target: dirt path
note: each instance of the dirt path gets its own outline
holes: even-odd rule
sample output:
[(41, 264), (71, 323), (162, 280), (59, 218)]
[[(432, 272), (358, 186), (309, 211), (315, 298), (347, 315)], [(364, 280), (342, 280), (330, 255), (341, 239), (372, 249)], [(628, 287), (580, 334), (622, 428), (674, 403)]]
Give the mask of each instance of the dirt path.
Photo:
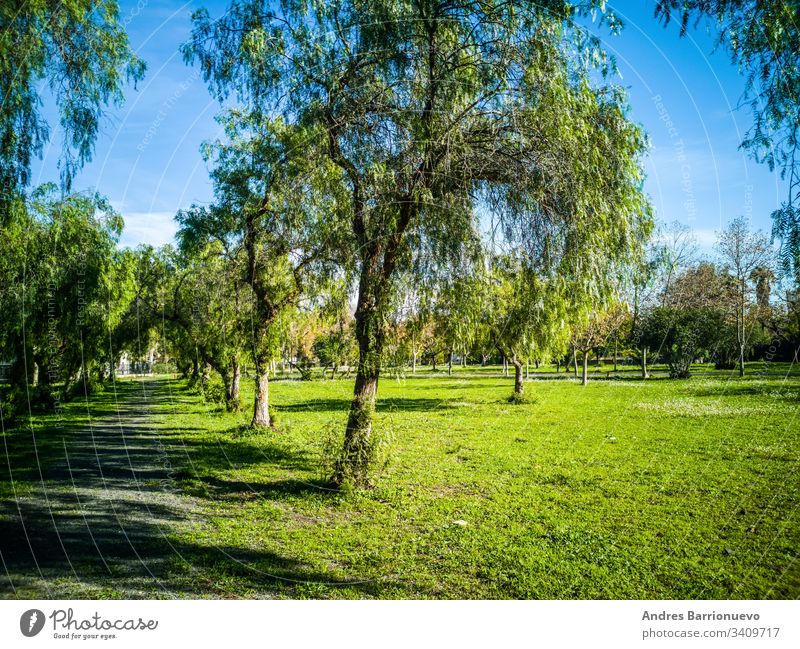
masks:
[(193, 526), (193, 515), (199, 510), (197, 502), (173, 489), (173, 469), (158, 429), (152, 425), (157, 408), (170, 398), (165, 386), (155, 381), (144, 381), (121, 390), (115, 410), (78, 428), (53, 431), (36, 430), (24, 440), (16, 440), (5, 449), (8, 460), (1, 479), (13, 478), (13, 491), (0, 504), (0, 596), (49, 598), (70, 597), (166, 597), (194, 595), (165, 575), (175, 569), (187, 549), (176, 544), (175, 536)]

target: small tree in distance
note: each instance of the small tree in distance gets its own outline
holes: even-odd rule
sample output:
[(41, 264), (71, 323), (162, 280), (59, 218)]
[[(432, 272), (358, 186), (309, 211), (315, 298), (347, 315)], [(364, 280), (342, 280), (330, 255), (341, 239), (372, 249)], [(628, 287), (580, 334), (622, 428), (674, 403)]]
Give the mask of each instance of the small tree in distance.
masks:
[(738, 360), (739, 376), (745, 376), (745, 357), (751, 327), (756, 320), (748, 317), (751, 300), (755, 293), (754, 274), (758, 268), (763, 270), (767, 265), (771, 254), (769, 239), (762, 232), (751, 232), (747, 220), (742, 217), (737, 217), (718, 235), (717, 251), (729, 270), (735, 283), (735, 291), (731, 291), (733, 300), (732, 308), (734, 315), (738, 348)]

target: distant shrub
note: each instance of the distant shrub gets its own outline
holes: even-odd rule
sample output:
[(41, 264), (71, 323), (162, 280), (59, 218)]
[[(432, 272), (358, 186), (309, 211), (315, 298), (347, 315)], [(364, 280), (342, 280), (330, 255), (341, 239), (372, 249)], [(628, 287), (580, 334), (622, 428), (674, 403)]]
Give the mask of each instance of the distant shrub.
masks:
[(173, 363), (157, 362), (152, 365), (151, 369), (154, 374), (173, 374), (178, 372), (178, 369)]

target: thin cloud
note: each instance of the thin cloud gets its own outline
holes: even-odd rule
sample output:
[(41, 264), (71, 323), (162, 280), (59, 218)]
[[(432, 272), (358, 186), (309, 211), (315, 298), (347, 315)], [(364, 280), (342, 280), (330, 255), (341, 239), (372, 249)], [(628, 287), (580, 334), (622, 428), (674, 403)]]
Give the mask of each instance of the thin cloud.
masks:
[(140, 244), (147, 244), (157, 247), (174, 241), (174, 236), (177, 230), (177, 225), (174, 219), (174, 212), (161, 211), (159, 212), (123, 212), (125, 226), (119, 243), (120, 247), (135, 247)]

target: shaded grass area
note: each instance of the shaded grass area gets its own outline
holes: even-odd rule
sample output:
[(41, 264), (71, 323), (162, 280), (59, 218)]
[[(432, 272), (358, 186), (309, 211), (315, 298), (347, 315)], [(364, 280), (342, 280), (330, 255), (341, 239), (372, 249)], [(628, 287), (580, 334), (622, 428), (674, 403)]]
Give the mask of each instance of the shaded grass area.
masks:
[[(784, 598), (800, 596), (800, 476), (798, 472), (800, 378), (754, 373), (753, 377), (729, 378), (731, 373), (711, 373), (686, 381), (597, 381), (584, 388), (571, 381), (530, 381), (527, 404), (509, 406), (510, 379), (474, 374), (382, 380), (375, 428), (390, 450), (376, 489), (363, 493), (340, 493), (329, 489), (322, 461), (343, 431), (352, 389), (351, 381), (275, 382), (271, 391), (279, 430), (255, 433), (246, 428), (248, 413), (222, 413), (178, 380), (119, 381), (115, 393), (101, 392), (88, 404), (70, 404), (60, 422), (42, 415), (34, 421), (35, 454), (30, 427), (7, 431), (3, 438), (9, 461), (0, 471), (0, 551), (10, 579), (0, 581), (3, 595), (23, 597), (330, 597), (497, 598)], [(249, 403), (253, 389), (246, 383), (243, 403)]]

